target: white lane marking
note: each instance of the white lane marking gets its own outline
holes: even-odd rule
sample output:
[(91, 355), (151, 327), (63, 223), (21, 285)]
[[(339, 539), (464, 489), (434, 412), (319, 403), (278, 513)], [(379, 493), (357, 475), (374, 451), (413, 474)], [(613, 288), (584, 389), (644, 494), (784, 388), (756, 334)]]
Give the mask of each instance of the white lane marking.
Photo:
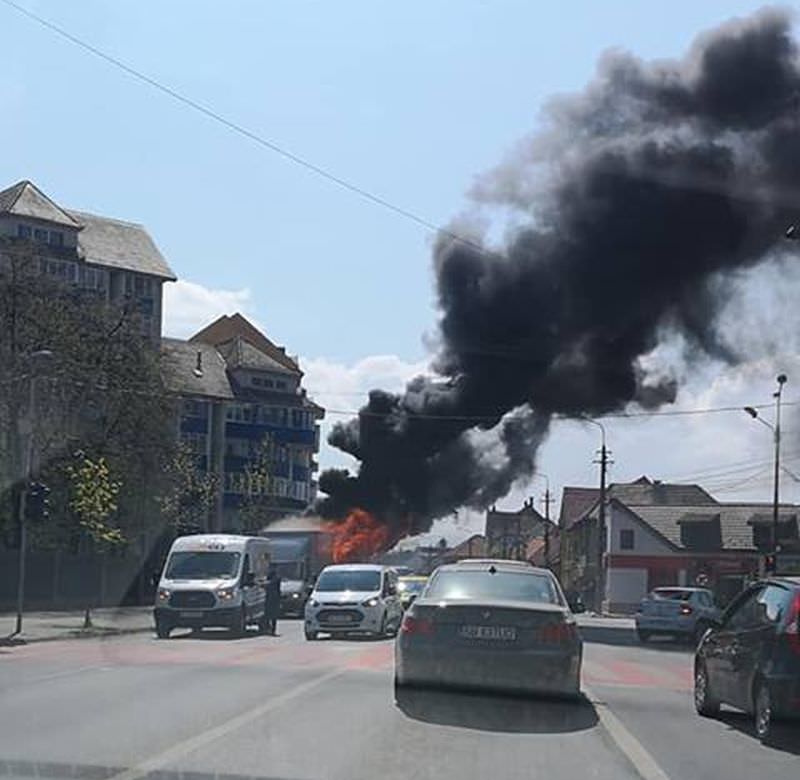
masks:
[(594, 694), (591, 689), (584, 685), (582, 690), (595, 708), (599, 721), (609, 735), (632, 764), (643, 780), (670, 780), (669, 777), (645, 748), (622, 723), (610, 709), (607, 704)]
[(314, 678), (272, 698), (267, 702), (234, 717), (218, 725), (175, 744), (149, 759), (112, 776), (107, 780), (136, 780), (209, 744), (243, 727), (292, 700), (303, 695), (333, 679), (347, 673), (347, 669), (337, 669)]

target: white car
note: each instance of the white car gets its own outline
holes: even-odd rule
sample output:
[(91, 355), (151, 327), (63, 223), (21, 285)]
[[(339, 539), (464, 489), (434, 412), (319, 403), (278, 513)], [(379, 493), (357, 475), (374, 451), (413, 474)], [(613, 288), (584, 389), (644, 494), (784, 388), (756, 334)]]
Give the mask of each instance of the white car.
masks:
[(377, 636), (395, 636), (402, 620), (403, 611), (398, 591), (398, 577), (396, 571), (388, 567), (375, 564), (341, 564), (325, 567), (318, 577), (305, 608), (305, 636), (307, 640), (315, 640), (320, 632), (336, 635), (359, 633)]

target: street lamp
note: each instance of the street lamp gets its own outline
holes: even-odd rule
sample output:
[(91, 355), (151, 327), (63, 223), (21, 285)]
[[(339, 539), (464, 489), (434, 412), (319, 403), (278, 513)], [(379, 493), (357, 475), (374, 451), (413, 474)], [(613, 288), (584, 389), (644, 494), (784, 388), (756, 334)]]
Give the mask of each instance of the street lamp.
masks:
[(27, 530), (26, 515), (34, 469), (35, 431), (37, 415), (37, 368), (52, 361), (53, 352), (43, 349), (32, 352), (28, 357), (30, 367), (28, 381), (28, 429), (23, 470), (23, 491), (18, 501), (19, 545), (17, 594), (16, 625), (12, 636), (21, 635), (24, 606), (26, 567)]
[(777, 389), (773, 394), (775, 401), (775, 425), (771, 424), (760, 417), (757, 409), (750, 406), (744, 407), (744, 411), (752, 418), (760, 422), (772, 431), (774, 444), (774, 466), (773, 489), (771, 546), (773, 559), (777, 570), (777, 556), (779, 549), (779, 492), (780, 462), (780, 446), (781, 438), (780, 423), (782, 392), (788, 378), (784, 373), (777, 376)]
[(608, 462), (608, 451), (606, 445), (606, 431), (604, 425), (596, 419), (588, 417), (582, 417), (581, 419), (598, 427), (601, 433), (600, 461), (594, 461), (600, 464), (600, 500), (598, 522), (597, 545), (597, 578), (595, 599), (596, 603), (596, 613), (601, 614), (605, 592), (604, 562), (606, 525), (606, 478)]

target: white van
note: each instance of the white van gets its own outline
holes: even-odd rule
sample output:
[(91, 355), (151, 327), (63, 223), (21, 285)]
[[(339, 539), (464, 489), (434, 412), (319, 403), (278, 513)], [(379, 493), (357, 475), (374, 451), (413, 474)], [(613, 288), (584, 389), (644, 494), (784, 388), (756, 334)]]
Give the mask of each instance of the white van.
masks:
[(339, 564), (325, 567), (317, 579), (305, 609), (305, 636), (307, 640), (315, 640), (320, 632), (334, 634), (364, 633), (379, 636), (394, 636), (398, 632), (403, 613), (398, 591), (398, 576), (393, 568), (375, 564)]
[(180, 537), (173, 542), (158, 587), (154, 612), (157, 636), (166, 639), (174, 627), (190, 627), (198, 630), (205, 627), (227, 627), (236, 635), (243, 635), (248, 624), (258, 622), (263, 629), (266, 598), (266, 580), (270, 562), (270, 542), (263, 538), (220, 534), (210, 535), (195, 535)]

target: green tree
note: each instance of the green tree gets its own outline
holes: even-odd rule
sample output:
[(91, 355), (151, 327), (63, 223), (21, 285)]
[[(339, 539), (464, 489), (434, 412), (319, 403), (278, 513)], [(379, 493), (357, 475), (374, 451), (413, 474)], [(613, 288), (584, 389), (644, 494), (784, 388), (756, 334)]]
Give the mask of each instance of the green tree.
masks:
[(243, 492), (239, 510), (240, 525), (243, 531), (256, 531), (268, 524), (276, 502), (276, 495), (274, 474), (275, 446), (272, 438), (268, 433), (256, 445), (253, 455), (244, 469), (243, 480)]
[[(115, 526), (125, 539), (147, 538), (148, 527), (157, 527), (160, 521), (152, 487), (173, 455), (175, 402), (165, 391), (161, 379), (159, 346), (142, 335), (140, 316), (134, 307), (124, 302), (110, 304), (104, 295), (44, 274), (46, 250), (24, 240), (0, 239), (0, 520), (8, 531), (14, 528), (25, 469), (23, 424), (32, 418), (36, 472), (52, 489), (53, 510), (46, 526), (36, 530), (36, 537), (52, 547), (65, 548), (75, 545), (83, 531), (69, 505), (71, 485), (66, 469), (77, 449), (92, 453), (92, 461), (102, 458), (111, 474), (120, 475), (121, 484), (116, 495)], [(32, 355), (46, 348), (52, 355), (45, 372), (36, 382), (36, 414), (30, 415), (29, 405)]]
[(219, 480), (215, 474), (201, 469), (196, 455), (186, 443), (180, 443), (175, 448), (166, 470), (166, 484), (163, 492), (159, 499), (160, 508), (163, 516), (175, 534), (179, 535), (201, 531), (207, 528), (216, 504), (219, 487)]

